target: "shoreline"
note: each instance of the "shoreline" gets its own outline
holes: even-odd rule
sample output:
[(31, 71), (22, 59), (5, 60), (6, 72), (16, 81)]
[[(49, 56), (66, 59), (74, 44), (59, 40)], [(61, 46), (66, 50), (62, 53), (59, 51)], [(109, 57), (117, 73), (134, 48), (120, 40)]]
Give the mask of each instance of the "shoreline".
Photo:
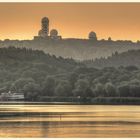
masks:
[(83, 97), (79, 98), (63, 97), (59, 98), (55, 97), (49, 97), (39, 100), (32, 100), (34, 101), (24, 100), (26, 101), (16, 100), (2, 101), (1, 100), (0, 105), (9, 104), (18, 105), (16, 104), (31, 105), (29, 104), (35, 105), (39, 104), (46, 105), (140, 105), (140, 97), (97, 97), (93, 98), (85, 97), (87, 98)]

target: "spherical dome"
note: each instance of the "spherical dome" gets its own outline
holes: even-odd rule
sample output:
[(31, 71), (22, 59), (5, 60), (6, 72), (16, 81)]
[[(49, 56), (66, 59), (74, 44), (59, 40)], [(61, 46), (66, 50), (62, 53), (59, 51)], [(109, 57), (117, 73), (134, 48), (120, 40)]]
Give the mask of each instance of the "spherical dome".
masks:
[(93, 39), (97, 40), (97, 37), (95, 32), (91, 31), (88, 36), (90, 38), (88, 39)]
[(41, 23), (48, 23), (49, 21), (48, 17), (43, 17), (41, 21), (43, 22)]
[(58, 35), (58, 31), (56, 29), (52, 29), (50, 32), (50, 36), (57, 36)]

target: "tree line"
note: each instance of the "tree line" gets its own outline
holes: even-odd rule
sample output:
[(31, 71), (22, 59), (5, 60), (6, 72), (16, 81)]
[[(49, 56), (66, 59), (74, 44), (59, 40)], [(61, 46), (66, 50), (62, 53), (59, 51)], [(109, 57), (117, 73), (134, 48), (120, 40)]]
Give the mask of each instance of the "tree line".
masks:
[(76, 62), (72, 59), (65, 59), (61, 57), (56, 57), (45, 53), (41, 51), (21, 48), (8, 47), (10, 48), (0, 48), (0, 93), (10, 91), (15, 92), (24, 93), (27, 100), (37, 100), (41, 97), (76, 97), (81, 98), (112, 97), (140, 97), (140, 69), (135, 66), (131, 66), (109, 67), (101, 68), (87, 67), (84, 63), (80, 63)]

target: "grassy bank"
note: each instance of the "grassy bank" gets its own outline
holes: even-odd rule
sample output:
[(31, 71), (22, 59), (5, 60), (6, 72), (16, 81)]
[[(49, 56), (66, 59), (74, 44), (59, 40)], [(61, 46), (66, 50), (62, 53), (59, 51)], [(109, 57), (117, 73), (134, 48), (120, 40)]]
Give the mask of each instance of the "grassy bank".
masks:
[(56, 97), (41, 97), (37, 99), (39, 100), (37, 101), (42, 102), (57, 102), (58, 104), (60, 103), (67, 104), (71, 103), (72, 104), (91, 104), (95, 105), (93, 104), (97, 105), (95, 104), (102, 105), (140, 105), (140, 98), (136, 97), (102, 97), (88, 98), (80, 97), (82, 98), (70, 97), (64, 97), (66, 98), (62, 97), (61, 98), (59, 97), (60, 98)]
[(80, 97), (82, 98), (72, 97), (40, 97), (35, 100), (32, 100), (28, 101), (30, 100), (20, 101), (2, 101), (1, 100), (0, 105), (5, 104), (28, 104), (26, 105), (33, 104), (35, 105), (40, 104), (50, 104), (54, 105), (52, 104), (58, 105), (56, 104), (63, 105), (74, 105), (78, 104), (85, 105), (83, 104), (92, 105), (140, 105), (140, 98), (138, 97), (97, 97), (93, 98), (87, 97), (89, 98)]

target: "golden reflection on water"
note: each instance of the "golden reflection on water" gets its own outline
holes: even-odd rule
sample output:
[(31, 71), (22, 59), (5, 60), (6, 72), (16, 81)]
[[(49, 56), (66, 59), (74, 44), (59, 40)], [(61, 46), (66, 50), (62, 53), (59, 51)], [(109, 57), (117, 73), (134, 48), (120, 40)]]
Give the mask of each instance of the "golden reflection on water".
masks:
[(0, 105), (0, 137), (140, 137), (140, 106), (118, 106), (104, 105), (106, 106), (98, 105)]

